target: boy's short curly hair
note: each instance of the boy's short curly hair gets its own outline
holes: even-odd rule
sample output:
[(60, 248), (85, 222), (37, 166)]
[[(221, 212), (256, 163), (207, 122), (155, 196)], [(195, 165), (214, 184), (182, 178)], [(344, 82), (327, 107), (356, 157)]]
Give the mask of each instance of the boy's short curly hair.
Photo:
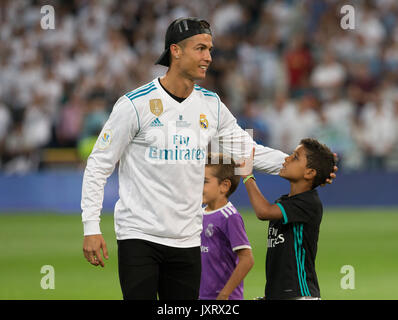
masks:
[(229, 190), (226, 195), (227, 198), (236, 191), (240, 181), (240, 175), (235, 175), (235, 171), (236, 165), (233, 159), (227, 155), (219, 153), (209, 153), (207, 158), (206, 167), (214, 168), (213, 175), (218, 179), (219, 183), (225, 180), (230, 180), (231, 186)]
[(301, 139), (300, 143), (304, 148), (306, 152), (307, 164), (307, 168), (315, 169), (317, 173), (314, 179), (312, 187), (313, 189), (320, 185), (325, 183), (330, 176), (330, 174), (334, 172), (334, 167), (336, 164), (336, 160), (331, 150), (324, 144), (322, 144), (315, 139), (309, 138)]

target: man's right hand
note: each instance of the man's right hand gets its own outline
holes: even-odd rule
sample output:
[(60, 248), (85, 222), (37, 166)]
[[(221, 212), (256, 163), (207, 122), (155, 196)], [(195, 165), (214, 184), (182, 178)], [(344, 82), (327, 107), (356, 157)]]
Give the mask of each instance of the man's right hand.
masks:
[(92, 235), (84, 236), (83, 249), (83, 251), (84, 255), (88, 262), (95, 266), (101, 265), (103, 267), (105, 266), (101, 254), (101, 248), (104, 258), (107, 259), (109, 258), (107, 249), (105, 241), (102, 235), (100, 234), (96, 234), (98, 235)]

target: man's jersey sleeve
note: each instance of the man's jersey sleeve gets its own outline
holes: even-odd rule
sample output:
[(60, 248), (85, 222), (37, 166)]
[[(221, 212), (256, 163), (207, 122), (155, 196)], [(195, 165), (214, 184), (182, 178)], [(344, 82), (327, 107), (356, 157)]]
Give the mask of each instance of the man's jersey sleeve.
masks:
[(218, 134), (216, 138), (220, 142), (220, 146), (223, 152), (230, 154), (235, 159), (249, 158), (253, 147), (255, 147), (254, 165), (254, 169), (270, 174), (278, 174), (285, 159), (288, 155), (278, 150), (263, 146), (255, 143), (250, 134), (239, 126), (236, 119), (224, 104), (220, 100), (218, 128)]
[(317, 202), (310, 201), (305, 198), (293, 198), (295, 197), (281, 200), (276, 203), (282, 211), (283, 218), (282, 219), (283, 224), (300, 222), (305, 223), (316, 223), (320, 219), (322, 212), (322, 204)]
[(123, 96), (116, 103), (96, 142), (88, 159), (83, 179), (81, 204), (82, 212), (82, 219), (84, 227), (84, 235), (101, 234), (99, 225), (104, 193), (104, 189), (107, 179), (113, 172), (116, 164), (121, 157), (126, 147), (132, 140), (138, 131), (139, 127), (137, 111), (131, 101)]

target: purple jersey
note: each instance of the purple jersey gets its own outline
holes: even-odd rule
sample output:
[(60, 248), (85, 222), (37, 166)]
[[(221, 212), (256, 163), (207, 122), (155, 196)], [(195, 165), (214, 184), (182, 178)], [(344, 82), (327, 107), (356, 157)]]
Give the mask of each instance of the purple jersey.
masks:
[[(236, 208), (228, 201), (228, 204), (217, 210), (209, 212), (203, 211), (203, 230), (201, 234), (201, 258), (202, 266), (200, 290), (200, 299), (207, 300), (214, 300), (228, 281), (238, 262), (237, 250), (247, 248), (251, 249), (246, 233), (243, 220)], [(229, 299), (234, 300), (243, 299), (243, 281), (231, 294)]]

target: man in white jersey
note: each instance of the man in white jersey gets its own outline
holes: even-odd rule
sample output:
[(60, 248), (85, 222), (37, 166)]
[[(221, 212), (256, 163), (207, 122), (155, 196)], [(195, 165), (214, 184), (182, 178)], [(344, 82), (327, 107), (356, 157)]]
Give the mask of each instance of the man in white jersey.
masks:
[(236, 158), (249, 157), (254, 143), (256, 148), (254, 163), (255, 169), (271, 174), (277, 174), (287, 155), (282, 152), (255, 144), (250, 136), (237, 125), (236, 120), (216, 94), (195, 84), (196, 80), (204, 79), (211, 61), (212, 37), (209, 24), (205, 21), (195, 18), (180, 18), (172, 22), (166, 31), (165, 50), (156, 63), (169, 67), (164, 76), (124, 95), (117, 101), (109, 118), (104, 126), (88, 160), (84, 175), (81, 201), (84, 230), (83, 252), (90, 264), (104, 266), (101, 249), (104, 257), (108, 258), (107, 248), (100, 229), (100, 218), (105, 184), (119, 160), (119, 199), (115, 205), (114, 220), (118, 249), (119, 278), (124, 299), (198, 299), (201, 267), (200, 256), (200, 236), (202, 228), (202, 211), (201, 207), (204, 178), (204, 168), (208, 144), (213, 139), (222, 139), (224, 151)]

